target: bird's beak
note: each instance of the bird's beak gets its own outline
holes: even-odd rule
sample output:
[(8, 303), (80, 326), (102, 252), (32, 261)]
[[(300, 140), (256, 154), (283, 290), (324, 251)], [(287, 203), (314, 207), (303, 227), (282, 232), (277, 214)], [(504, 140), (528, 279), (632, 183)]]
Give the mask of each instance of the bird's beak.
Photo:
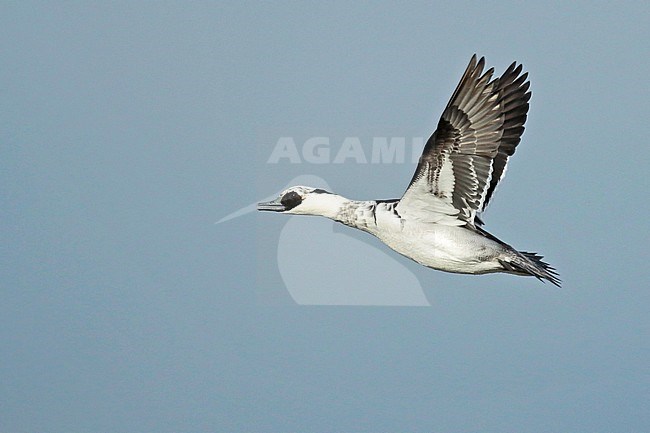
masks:
[(257, 210), (262, 211), (268, 211), (281, 212), (286, 210), (285, 206), (280, 202), (279, 196), (276, 200), (268, 202), (261, 202), (257, 204)]

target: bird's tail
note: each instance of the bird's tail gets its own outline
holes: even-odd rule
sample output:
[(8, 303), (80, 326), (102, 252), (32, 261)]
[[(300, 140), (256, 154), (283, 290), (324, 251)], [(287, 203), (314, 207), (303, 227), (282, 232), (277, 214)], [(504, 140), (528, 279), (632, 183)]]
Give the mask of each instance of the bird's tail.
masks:
[(533, 253), (519, 251), (518, 254), (506, 260), (499, 260), (506, 270), (514, 273), (533, 276), (541, 280), (546, 280), (558, 287), (561, 287), (561, 281), (556, 270), (547, 263), (542, 260), (543, 256)]

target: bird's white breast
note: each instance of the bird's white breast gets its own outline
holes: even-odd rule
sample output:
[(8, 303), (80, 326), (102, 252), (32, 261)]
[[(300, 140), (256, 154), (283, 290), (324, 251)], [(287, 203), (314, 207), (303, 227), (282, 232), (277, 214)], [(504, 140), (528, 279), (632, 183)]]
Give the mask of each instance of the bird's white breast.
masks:
[(409, 220), (401, 219), (387, 212), (377, 212), (377, 229), (375, 235), (388, 246), (399, 253), (425, 266), (450, 272), (467, 273), (485, 273), (498, 270), (501, 266), (495, 259), (499, 255), (501, 248), (499, 244), (464, 227), (425, 223)]

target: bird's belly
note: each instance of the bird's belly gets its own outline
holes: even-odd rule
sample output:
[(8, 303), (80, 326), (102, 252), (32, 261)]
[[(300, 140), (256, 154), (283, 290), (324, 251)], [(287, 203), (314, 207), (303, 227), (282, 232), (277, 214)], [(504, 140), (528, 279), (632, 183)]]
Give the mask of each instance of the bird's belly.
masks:
[(449, 272), (477, 274), (499, 271), (502, 267), (496, 259), (499, 254), (499, 245), (488, 239), (462, 227), (437, 226), (426, 230), (412, 229), (406, 226), (398, 231), (389, 231), (382, 233), (378, 236), (384, 243), (397, 252), (425, 266)]

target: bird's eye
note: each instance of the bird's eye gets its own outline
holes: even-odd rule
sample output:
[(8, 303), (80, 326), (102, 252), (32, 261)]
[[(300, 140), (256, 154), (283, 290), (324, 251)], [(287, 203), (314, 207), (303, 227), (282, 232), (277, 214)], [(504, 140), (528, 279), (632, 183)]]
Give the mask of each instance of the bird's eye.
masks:
[(302, 199), (300, 195), (294, 191), (293, 191), (284, 195), (281, 200), (282, 205), (285, 207), (285, 211), (288, 210), (292, 209), (297, 206), (302, 202)]

